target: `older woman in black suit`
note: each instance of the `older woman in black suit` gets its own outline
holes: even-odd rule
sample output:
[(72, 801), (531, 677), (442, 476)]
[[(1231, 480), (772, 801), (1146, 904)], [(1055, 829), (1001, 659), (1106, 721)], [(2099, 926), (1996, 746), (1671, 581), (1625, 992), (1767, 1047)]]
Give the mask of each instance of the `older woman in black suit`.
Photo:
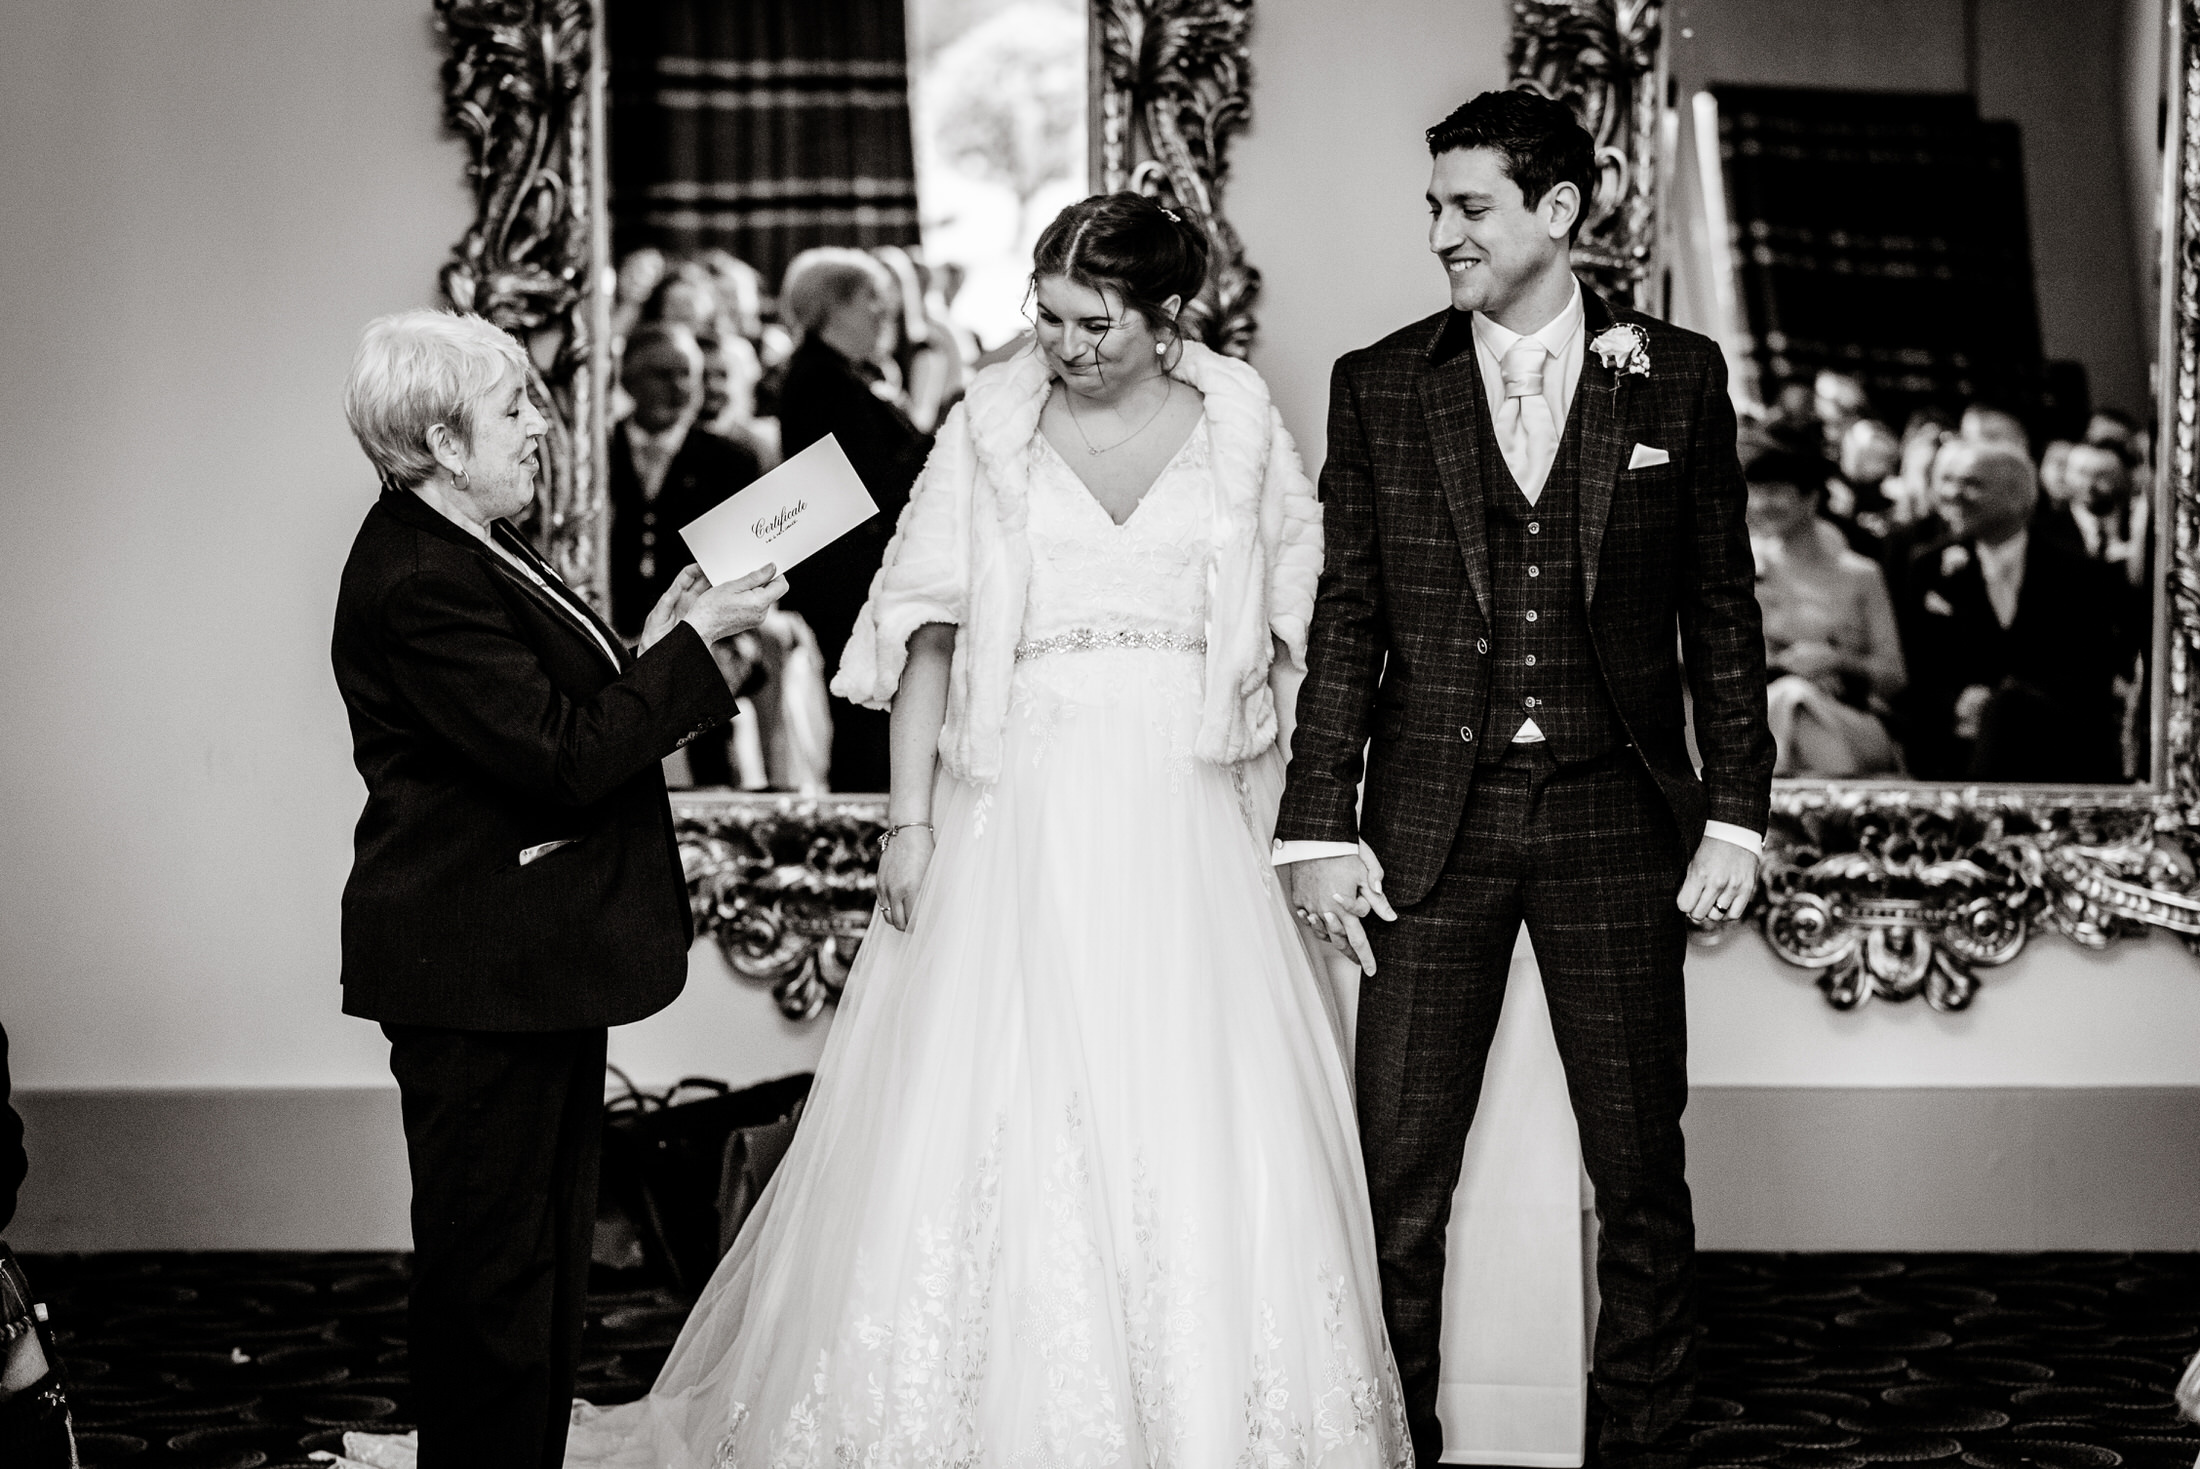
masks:
[[(892, 278), (880, 262), (859, 250), (823, 248), (803, 252), (787, 268), (781, 310), (802, 334), (778, 392), (783, 453), (790, 457), (829, 434), (835, 436), (882, 513), (806, 562), (800, 586), (786, 600), (787, 608), (803, 615), (816, 635), (826, 668), (836, 668), (932, 440), (874, 388), (880, 375), (873, 361), (892, 322)], [(889, 784), (887, 715), (835, 698), (830, 781), (836, 791), (884, 791)]]
[(415, 1268), (409, 1329), (422, 1469), (562, 1463), (595, 1208), (606, 1028), (659, 1011), (682, 989), (692, 932), (660, 759), (733, 715), (736, 698), (710, 646), (757, 626), (785, 586), (771, 569), (715, 589), (691, 566), (650, 613), (636, 656), (508, 523), (532, 498), (544, 421), (528, 397), (525, 354), (513, 339), (479, 318), (416, 310), (369, 326), (346, 384), (346, 416), (386, 488), (359, 531), (339, 586), (332, 656), (367, 791), (342, 916), (344, 1011), (383, 1024), (400, 1093), (412, 1173)]

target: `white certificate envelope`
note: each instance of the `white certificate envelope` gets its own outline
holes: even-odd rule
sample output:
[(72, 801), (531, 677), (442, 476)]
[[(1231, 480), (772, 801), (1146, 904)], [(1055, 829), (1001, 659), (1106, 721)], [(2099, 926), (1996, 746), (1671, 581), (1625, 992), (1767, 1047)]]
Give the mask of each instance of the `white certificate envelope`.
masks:
[(679, 532), (713, 585), (724, 585), (770, 562), (783, 574), (880, 512), (835, 438), (829, 434), (684, 527)]

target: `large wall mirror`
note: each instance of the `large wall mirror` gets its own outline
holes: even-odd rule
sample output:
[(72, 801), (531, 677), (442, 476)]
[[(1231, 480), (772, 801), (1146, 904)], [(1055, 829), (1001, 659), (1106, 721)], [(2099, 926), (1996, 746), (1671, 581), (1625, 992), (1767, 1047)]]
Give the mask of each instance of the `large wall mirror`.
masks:
[[(2190, 0), (1515, 0), (1510, 65), (1515, 82), (1569, 100), (1597, 139), (1601, 179), (1576, 262), (1607, 294), (1714, 336), (1726, 349), (1753, 453), (1799, 451), (1823, 473), (1757, 476), (1751, 507), (1783, 759), (1762, 886), (1746, 918), (1701, 937), (1717, 944), (1752, 929), (1844, 1009), (1875, 999), (1963, 1009), (1987, 973), (2044, 931), (2093, 947), (2158, 929), (2200, 937), (2192, 656), (2200, 624), (2194, 452), (2200, 409), (2200, 70)], [(572, 578), (612, 602), (620, 536), (614, 480), (649, 443), (615, 420), (650, 390), (630, 355), (639, 340), (685, 378), (695, 328), (717, 333), (712, 414), (739, 439), (751, 381), (788, 347), (784, 272), (806, 248), (855, 248), (880, 263), (876, 334), (836, 332), (870, 392), (920, 434), (972, 354), (1013, 331), (1029, 237), (1056, 202), (1088, 188), (1140, 187), (1196, 217), (1216, 241), (1217, 272), (1194, 317), (1211, 345), (1243, 350), (1259, 285), (1220, 207), (1228, 140), (1246, 113), (1248, 0), (774, 0), (729, 7), (697, 0), (437, 0), (450, 43), (447, 116), (474, 140), (480, 218), (444, 272), (445, 293), (530, 337), (555, 423), (538, 536)], [(780, 757), (819, 732), (799, 702), (764, 720), (675, 802), (697, 912), (738, 971), (773, 984), (790, 1015), (829, 1002), (867, 923), (880, 797)], [(649, 319), (685, 319), (672, 351)]]
[(828, 697), (825, 686), (931, 437), (972, 371), (1023, 333), (1028, 261), (1038, 233), (1063, 205), (1096, 190), (1139, 189), (1198, 222), (1214, 244), (1211, 281), (1185, 317), (1211, 347), (1243, 353), (1260, 284), (1222, 210), (1227, 144), (1246, 113), (1245, 0), (441, 0), (447, 118), (473, 142), (479, 218), (443, 273), (444, 294), (531, 340), (552, 428), (532, 533), (564, 573), (630, 632), (687, 558), (677, 528), (826, 431), (838, 438), (887, 514), (795, 571), (785, 614), (742, 649), (764, 671), (727, 739), (698, 741), (668, 763), (697, 915), (739, 973), (771, 984), (787, 1014), (810, 1017), (833, 998), (867, 924), (885, 775), (885, 716)]
[(1827, 468), (1822, 484), (1753, 471), (1750, 510), (1781, 759), (1772, 854), (1754, 921), (1782, 957), (1815, 970), (1834, 1004), (1917, 997), (1946, 1010), (1970, 1003), (1982, 969), (2007, 960), (2040, 928), (2096, 945), (2155, 924), (2193, 935), (2189, 654), (2195, 629), (2187, 585), (2193, 488), (2190, 36), (2183, 5), (2145, 0), (2076, 7), (2033, 0), (1677, 0), (1662, 13), (1659, 175), (1644, 305), (1723, 344), (1745, 419), (1745, 459), (1801, 447)]

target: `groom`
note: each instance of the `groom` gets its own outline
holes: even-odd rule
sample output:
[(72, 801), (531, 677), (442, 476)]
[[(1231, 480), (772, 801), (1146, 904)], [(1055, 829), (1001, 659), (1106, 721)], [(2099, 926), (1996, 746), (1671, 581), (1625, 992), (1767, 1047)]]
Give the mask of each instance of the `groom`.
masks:
[[(1752, 891), (1775, 754), (1766, 719), (1764, 652), (1724, 362), (1708, 339), (1609, 305), (1573, 277), (1568, 252), (1595, 177), (1591, 139), (1561, 103), (1509, 90), (1479, 95), (1431, 130), (1430, 245), (1447, 269), (1452, 307), (1341, 359), (1334, 370), (1322, 493), (1327, 547), (1277, 838), (1294, 906), (1319, 933), (1363, 958), (1356, 1059), (1358, 1104), (1389, 1328), (1419, 1466), (1435, 1466), (1443, 1449), (1436, 1411), (1446, 1223), (1521, 923), (1535, 948), (1602, 1226), (1592, 1404), (1593, 1464), (1677, 1469), (1694, 1380), (1693, 1229), (1680, 1123), (1685, 1100), (1684, 919), (1738, 914)], [(1685, 736), (1684, 675), (1703, 769), (1694, 769)], [(1362, 838), (1383, 866), (1380, 891), (1356, 853)], [(1394, 904), (1396, 919), (1363, 933), (1360, 919)]]

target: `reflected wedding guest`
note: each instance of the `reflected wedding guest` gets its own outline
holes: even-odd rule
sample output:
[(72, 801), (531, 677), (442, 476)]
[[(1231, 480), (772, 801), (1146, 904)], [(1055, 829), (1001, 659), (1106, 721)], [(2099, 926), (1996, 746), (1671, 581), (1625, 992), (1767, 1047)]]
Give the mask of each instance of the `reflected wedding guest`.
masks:
[(2149, 513), (2145, 499), (2135, 495), (2124, 455), (2107, 444), (2085, 443), (2069, 447), (2063, 472), (2067, 490), (2066, 507), (2089, 557), (2117, 569), (2133, 588), (2145, 585), (2149, 546)]
[(2114, 681), (2131, 657), (2121, 580), (2034, 521), (2040, 499), (2034, 466), (2021, 450), (1999, 443), (1956, 440), (1943, 448), (1935, 483), (1949, 535), (1912, 553), (1897, 610), (1911, 681), (1903, 702), (1910, 771), (1922, 780), (2112, 782), (2121, 778), (2120, 705)]
[(756, 479), (762, 469), (752, 448), (709, 432), (696, 422), (703, 404), (704, 354), (692, 330), (681, 322), (646, 321), (628, 338), (619, 380), (635, 406), (611, 436), (607, 490), (611, 512), (609, 542), (612, 622), (624, 638), (638, 637), (645, 617), (691, 559), (678, 530)]
[(757, 391), (763, 376), (762, 363), (751, 340), (736, 333), (701, 333), (696, 339), (704, 357), (699, 424), (706, 431), (746, 447), (766, 470), (780, 461), (777, 421), (757, 415)]
[[(882, 513), (807, 561), (786, 606), (810, 623), (827, 668), (837, 667), (892, 533), (933, 441), (876, 390), (879, 376), (872, 359), (888, 321), (893, 285), (885, 266), (860, 250), (827, 247), (805, 251), (789, 264), (780, 309), (801, 335), (779, 390), (779, 410), (783, 450), (790, 458), (829, 434), (836, 438)], [(887, 715), (834, 699), (831, 787), (844, 791), (885, 791), (889, 781)]]
[(1869, 403), (1862, 381), (1853, 374), (1827, 368), (1817, 372), (1812, 385), (1812, 413), (1821, 427), (1824, 451), (1828, 457), (1837, 456), (1849, 427), (1869, 413)]
[(2030, 437), (2022, 421), (2013, 413), (1985, 403), (1974, 403), (1965, 408), (1959, 425), (1959, 436), (1967, 441), (2006, 445), (2027, 456), (2030, 452)]
[(414, 1269), (408, 1327), (420, 1469), (561, 1465), (578, 1354), (596, 1199), (607, 1028), (663, 1009), (683, 988), (692, 933), (660, 760), (732, 715), (736, 701), (711, 646), (759, 625), (785, 584), (760, 575), (712, 589), (691, 569), (647, 615), (637, 657), (510, 525), (533, 499), (544, 420), (528, 396), (524, 349), (480, 317), (412, 310), (368, 326), (344, 389), (347, 420), (385, 487), (357, 535), (338, 589), (332, 656), (367, 794), (342, 907), (343, 1011), (383, 1024), (399, 1089), (413, 1185)]
[(1894, 613), (1881, 569), (1874, 560), (1849, 548), (1836, 529), (1820, 516), (1825, 467), (1814, 455), (1745, 444), (1740, 458), (1748, 493), (1747, 516), (1758, 566), (1757, 595), (1764, 622), (1769, 675), (1768, 710), (1779, 753), (1776, 776), (1853, 777), (1901, 773), (1901, 757), (1879, 714), (1907, 681)]
[(1838, 477), (1828, 482), (1826, 503), (1821, 512), (1841, 530), (1851, 548), (1868, 557), (1878, 558), (1894, 521), (1886, 483), (1894, 477), (1900, 464), (1900, 442), (1890, 427), (1876, 419), (1860, 418), (1849, 425), (1841, 440), (1836, 465)]

